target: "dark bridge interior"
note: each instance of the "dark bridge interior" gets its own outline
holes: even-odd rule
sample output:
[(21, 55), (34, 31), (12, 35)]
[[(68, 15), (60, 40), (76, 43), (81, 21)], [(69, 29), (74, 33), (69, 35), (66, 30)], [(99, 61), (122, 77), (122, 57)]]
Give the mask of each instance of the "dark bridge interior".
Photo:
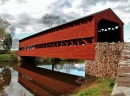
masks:
[(116, 42), (121, 41), (120, 38), (120, 31), (121, 33), (120, 26), (117, 24), (119, 23), (117, 23), (103, 19), (101, 19), (98, 23), (98, 42)]

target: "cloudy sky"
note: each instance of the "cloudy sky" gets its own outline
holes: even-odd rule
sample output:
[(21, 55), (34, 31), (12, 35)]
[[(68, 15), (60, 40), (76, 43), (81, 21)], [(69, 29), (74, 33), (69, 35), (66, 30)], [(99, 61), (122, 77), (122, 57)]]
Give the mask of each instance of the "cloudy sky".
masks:
[(96, 12), (103, 10), (107, 8), (111, 8), (119, 17), (124, 23), (124, 29), (125, 39), (126, 41), (129, 37), (130, 39), (130, 0), (0, 0), (0, 16), (10, 22), (10, 23), (16, 27), (16, 37), (21, 39), (25, 37), (40, 31), (47, 29), (47, 28), (42, 22), (42, 16), (47, 13), (55, 14), (60, 16), (68, 21), (70, 21), (93, 13)]

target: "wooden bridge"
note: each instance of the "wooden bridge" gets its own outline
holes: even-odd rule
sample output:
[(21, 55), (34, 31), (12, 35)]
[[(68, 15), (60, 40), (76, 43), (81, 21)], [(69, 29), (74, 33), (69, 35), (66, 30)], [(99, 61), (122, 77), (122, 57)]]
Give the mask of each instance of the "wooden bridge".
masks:
[(62, 58), (81, 59), (94, 60), (95, 58), (95, 42), (123, 42), (123, 23), (113, 11), (109, 8), (109, 9), (104, 10), (87, 16), (73, 21), (67, 23), (62, 25), (58, 26), (52, 28), (38, 33), (30, 36), (19, 41), (19, 56), (24, 57), (43, 57)]

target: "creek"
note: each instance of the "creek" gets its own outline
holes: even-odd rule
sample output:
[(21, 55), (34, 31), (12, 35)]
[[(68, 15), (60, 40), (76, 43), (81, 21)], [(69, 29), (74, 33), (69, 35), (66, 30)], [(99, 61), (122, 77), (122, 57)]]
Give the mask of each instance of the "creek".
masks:
[[(53, 96), (57, 95), (55, 94), (59, 94), (61, 95), (65, 91), (61, 92), (62, 90), (60, 92), (56, 91), (59, 89), (55, 89), (54, 90), (53, 85), (55, 86), (55, 84), (49, 85), (50, 84), (49, 82), (53, 82), (53, 81), (58, 82), (66, 86), (66, 85), (68, 86), (72, 85), (72, 87), (77, 86), (75, 82), (72, 82), (76, 79), (75, 78), (81, 77), (85, 77), (85, 62), (73, 61), (62, 61), (58, 62), (46, 62), (39, 64), (32, 63), (28, 62), (21, 62), (15, 63), (17, 62), (0, 62), (0, 96), (38, 96), (42, 96), (39, 90), (45, 91), (45, 94), (49, 94)], [(48, 82), (48, 85), (46, 85), (45, 81), (42, 79), (38, 81), (37, 82), (37, 78), (34, 78), (35, 76), (39, 78), (41, 77), (38, 76), (42, 76), (41, 78), (46, 78), (46, 80), (53, 80)], [(72, 76), (72, 79), (65, 80), (65, 76), (67, 78), (71, 78)], [(34, 90), (30, 88), (29, 87), (33, 86), (35, 87)], [(56, 88), (60, 88), (60, 86)], [(63, 90), (67, 91), (64, 89), (63, 89)], [(30, 74), (28, 74), (29, 73), (30, 71)], [(26, 73), (27, 71), (27, 74)]]

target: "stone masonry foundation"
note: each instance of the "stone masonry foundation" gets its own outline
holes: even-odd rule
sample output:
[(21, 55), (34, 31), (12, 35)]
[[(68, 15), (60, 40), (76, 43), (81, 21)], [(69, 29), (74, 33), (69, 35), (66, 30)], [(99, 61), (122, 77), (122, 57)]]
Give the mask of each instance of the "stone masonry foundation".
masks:
[(87, 75), (85, 76), (90, 75), (98, 77), (108, 77), (106, 78), (116, 77), (117, 72), (116, 68), (118, 67), (119, 61), (121, 57), (121, 53), (123, 49), (124, 44), (123, 42), (120, 42), (116, 43), (95, 43), (95, 59), (94, 61), (88, 60), (86, 62), (86, 72), (84, 73)]

